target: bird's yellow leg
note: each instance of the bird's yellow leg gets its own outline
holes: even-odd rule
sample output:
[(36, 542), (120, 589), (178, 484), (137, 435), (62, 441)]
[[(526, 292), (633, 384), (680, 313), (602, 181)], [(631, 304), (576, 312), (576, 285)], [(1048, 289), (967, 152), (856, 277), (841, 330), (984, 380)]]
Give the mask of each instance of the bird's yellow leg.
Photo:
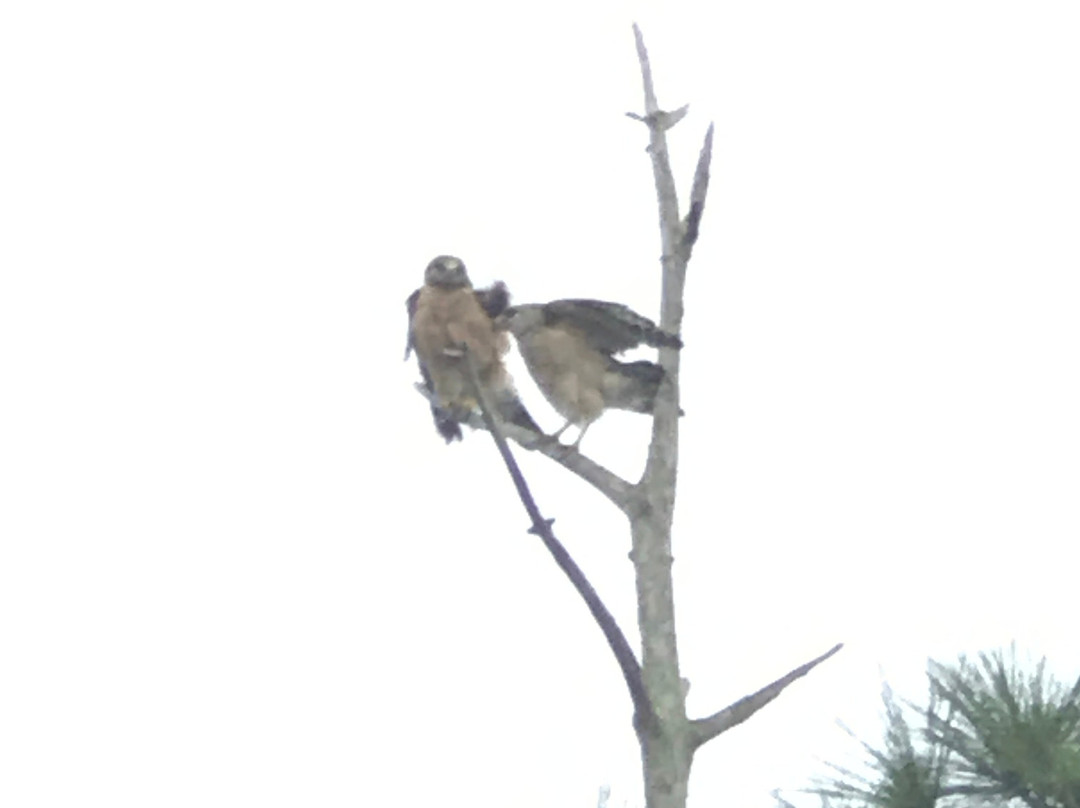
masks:
[(586, 423), (582, 428), (577, 438), (571, 446), (571, 448), (575, 449), (579, 449), (580, 444), (590, 425), (590, 423)]

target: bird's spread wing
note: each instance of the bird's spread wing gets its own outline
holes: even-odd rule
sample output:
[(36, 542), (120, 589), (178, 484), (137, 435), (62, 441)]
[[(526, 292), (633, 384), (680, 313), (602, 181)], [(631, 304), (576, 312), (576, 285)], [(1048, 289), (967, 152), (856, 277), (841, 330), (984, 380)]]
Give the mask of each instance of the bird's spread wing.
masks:
[(609, 355), (627, 350), (643, 343), (653, 347), (682, 347), (682, 342), (678, 337), (660, 329), (654, 322), (638, 314), (625, 305), (604, 301), (584, 299), (562, 299), (543, 305), (545, 323), (551, 327), (570, 326), (582, 332), (591, 346)]

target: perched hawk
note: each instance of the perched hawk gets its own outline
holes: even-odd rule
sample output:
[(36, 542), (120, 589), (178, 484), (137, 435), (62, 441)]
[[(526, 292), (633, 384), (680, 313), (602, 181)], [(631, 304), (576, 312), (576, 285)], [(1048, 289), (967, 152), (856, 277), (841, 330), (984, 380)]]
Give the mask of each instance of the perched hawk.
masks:
[(682, 347), (679, 338), (660, 329), (651, 321), (620, 304), (594, 300), (566, 299), (544, 304), (529, 304), (507, 308), (501, 318), (515, 335), (524, 361), (545, 397), (568, 422), (553, 436), (558, 437), (572, 424), (580, 425), (581, 431), (573, 446), (578, 446), (589, 426), (609, 407), (643, 413), (651, 413), (664, 372), (658, 364), (647, 361), (621, 362), (613, 355), (644, 343), (653, 347)]
[(431, 407), (437, 431), (449, 442), (462, 439), (460, 421), (466, 419), (479, 405), (472, 391), (465, 351), (466, 346), (476, 363), (481, 383), (499, 417), (537, 432), (542, 432), (518, 399), (501, 358), (509, 346), (505, 331), (496, 330), (493, 319), (507, 308), (509, 296), (505, 285), (500, 282), (485, 290), (473, 290), (464, 263), (456, 257), (443, 255), (432, 260), (425, 271), (425, 284), (408, 298), (409, 331), (405, 358), (415, 349), (425, 387), (434, 395)]

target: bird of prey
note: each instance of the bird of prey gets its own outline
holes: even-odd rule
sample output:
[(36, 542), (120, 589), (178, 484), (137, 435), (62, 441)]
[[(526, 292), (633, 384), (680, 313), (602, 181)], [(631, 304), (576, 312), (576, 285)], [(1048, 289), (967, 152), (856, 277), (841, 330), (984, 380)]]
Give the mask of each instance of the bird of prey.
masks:
[(425, 284), (407, 299), (409, 327), (405, 358), (415, 349), (425, 388), (430, 393), (432, 414), (438, 431), (448, 443), (462, 438), (460, 425), (479, 405), (473, 392), (467, 363), (466, 350), (475, 362), (482, 386), (499, 418), (540, 433), (540, 429), (520, 402), (501, 358), (510, 346), (505, 330), (496, 330), (493, 318), (502, 313), (509, 303), (509, 295), (505, 285), (500, 282), (485, 290), (473, 290), (464, 263), (458, 258), (442, 254), (431, 261), (425, 270)]
[(563, 299), (544, 304), (531, 304), (509, 307), (501, 317), (515, 336), (525, 363), (546, 398), (568, 422), (553, 436), (558, 437), (572, 424), (580, 425), (581, 431), (573, 446), (578, 447), (588, 427), (607, 409), (613, 408), (651, 414), (664, 372), (660, 365), (649, 361), (621, 362), (613, 356), (643, 343), (653, 347), (682, 347), (681, 339), (662, 330), (652, 321), (617, 303), (582, 299)]

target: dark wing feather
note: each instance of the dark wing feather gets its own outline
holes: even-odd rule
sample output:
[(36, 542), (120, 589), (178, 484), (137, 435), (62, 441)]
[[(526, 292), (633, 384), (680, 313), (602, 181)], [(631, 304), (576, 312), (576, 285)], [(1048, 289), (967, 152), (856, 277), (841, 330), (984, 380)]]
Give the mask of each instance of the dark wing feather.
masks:
[[(460, 425), (450, 414), (434, 403), (434, 385), (426, 367), (417, 354), (417, 362), (422, 378), (424, 387), (429, 394), (429, 398), (432, 402), (430, 408), (435, 425), (440, 435), (449, 443), (455, 440), (461, 440), (463, 436)], [(405, 356), (406, 361), (414, 348), (412, 329), (412, 322), (415, 315), (421, 290), (419, 288), (407, 298), (406, 303), (409, 323)]]
[[(463, 436), (460, 424), (451, 414), (434, 403), (431, 403), (430, 407), (434, 423), (437, 430), (447, 443), (463, 440)], [(421, 365), (421, 370), (425, 385), (433, 397), (434, 389), (431, 380), (425, 367)]]
[(510, 295), (504, 282), (498, 281), (488, 288), (475, 290), (475, 296), (480, 305), (489, 317), (493, 320), (505, 311), (509, 305)]
[(433, 382), (426, 367), (422, 362), (418, 361), (419, 367), (423, 381), (423, 385), (428, 394), (432, 417), (437, 430), (447, 443), (457, 440), (463, 440), (463, 435), (459, 422), (448, 412), (435, 403), (435, 395)]
[(682, 347), (682, 342), (678, 337), (660, 329), (654, 322), (638, 314), (625, 305), (604, 301), (584, 299), (562, 299), (544, 305), (545, 320), (548, 325), (562, 324), (574, 327), (583, 333), (590, 344), (598, 350), (608, 354), (615, 354), (637, 346), (643, 343), (653, 347)]

